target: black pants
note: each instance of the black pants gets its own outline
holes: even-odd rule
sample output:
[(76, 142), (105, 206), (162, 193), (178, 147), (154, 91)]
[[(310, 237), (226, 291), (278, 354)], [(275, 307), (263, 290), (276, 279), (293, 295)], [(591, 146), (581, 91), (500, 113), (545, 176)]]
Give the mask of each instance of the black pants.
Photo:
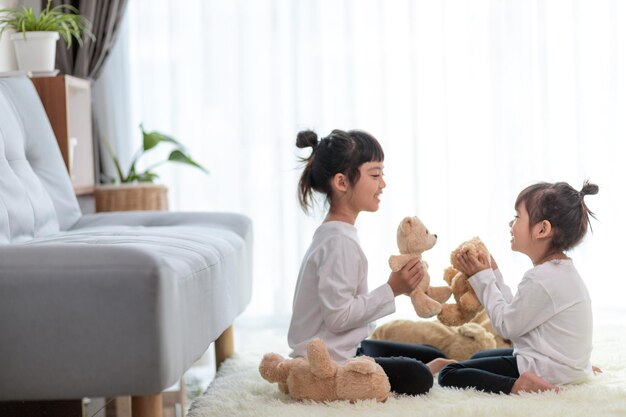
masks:
[(372, 357), (383, 369), (388, 376), (392, 391), (399, 394), (418, 395), (428, 392), (433, 384), (433, 375), (425, 364), (437, 358), (445, 358), (445, 354), (438, 349), (428, 345), (419, 345), (399, 343), (379, 340), (364, 340), (357, 352), (357, 356), (364, 355)]
[(510, 394), (510, 393), (515, 382), (520, 375), (518, 369), (516, 359), (513, 355), (513, 349), (494, 349), (479, 352), (473, 356), (470, 360), (449, 364), (440, 371), (438, 381), (440, 385), (445, 387), (470, 388), (492, 393), (501, 393)]

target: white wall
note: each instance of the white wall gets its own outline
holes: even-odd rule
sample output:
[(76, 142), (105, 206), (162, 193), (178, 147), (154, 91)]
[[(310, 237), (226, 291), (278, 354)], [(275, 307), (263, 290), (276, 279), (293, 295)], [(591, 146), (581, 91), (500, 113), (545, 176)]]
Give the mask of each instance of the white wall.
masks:
[[(13, 47), (10, 41), (9, 36), (14, 30), (6, 30), (0, 38), (0, 72), (7, 71), (16, 70), (17, 68)], [(18, 0), (0, 0), (0, 9), (10, 7), (14, 7), (18, 4)]]

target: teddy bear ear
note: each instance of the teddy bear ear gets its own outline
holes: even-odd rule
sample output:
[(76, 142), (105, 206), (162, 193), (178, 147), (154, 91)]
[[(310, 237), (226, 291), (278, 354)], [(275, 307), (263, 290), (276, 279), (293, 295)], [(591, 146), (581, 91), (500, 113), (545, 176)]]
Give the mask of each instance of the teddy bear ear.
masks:
[(405, 233), (411, 230), (412, 226), (413, 228), (414, 218), (412, 217), (408, 217), (407, 215), (402, 221), (400, 225), (400, 230), (404, 233)]

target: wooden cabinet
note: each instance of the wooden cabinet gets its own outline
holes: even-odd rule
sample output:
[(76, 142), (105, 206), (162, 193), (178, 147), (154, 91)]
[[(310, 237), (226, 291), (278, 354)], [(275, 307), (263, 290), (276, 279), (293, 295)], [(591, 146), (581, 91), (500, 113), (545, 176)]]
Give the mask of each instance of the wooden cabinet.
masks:
[(95, 183), (94, 154), (92, 131), (91, 98), (91, 89), (89, 81), (68, 75), (59, 75), (51, 77), (33, 77), (32, 81), (37, 90), (47, 114), (58, 142), (62, 155), (69, 173), (74, 190), (77, 195), (89, 194), (93, 192)]

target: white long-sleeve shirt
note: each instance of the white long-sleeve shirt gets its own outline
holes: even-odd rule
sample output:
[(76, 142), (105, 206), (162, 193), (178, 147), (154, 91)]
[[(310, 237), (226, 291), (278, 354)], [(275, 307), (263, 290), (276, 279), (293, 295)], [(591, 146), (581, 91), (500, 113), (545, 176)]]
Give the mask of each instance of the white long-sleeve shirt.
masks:
[(356, 228), (352, 225), (344, 222), (333, 221), (324, 223), (316, 230), (311, 244), (303, 260), (295, 290), (292, 316), (288, 334), (288, 342), (292, 350), (290, 357), (306, 356), (306, 344), (313, 338), (318, 337), (324, 341), (333, 360), (341, 363), (354, 356), (359, 345), (372, 331), (370, 323), (395, 311), (395, 298), (389, 285), (385, 284), (368, 293), (367, 280), (368, 262), (360, 246)]
[(499, 271), (490, 269), (484, 270), (470, 277), (469, 281), (487, 312), (497, 332), (505, 338), (512, 340), (519, 372), (531, 371), (555, 385), (581, 382), (592, 374), (590, 359), (592, 348), (592, 330), (593, 324), (591, 302), (586, 286), (570, 259), (545, 262), (526, 272), (514, 296), (505, 284)]

